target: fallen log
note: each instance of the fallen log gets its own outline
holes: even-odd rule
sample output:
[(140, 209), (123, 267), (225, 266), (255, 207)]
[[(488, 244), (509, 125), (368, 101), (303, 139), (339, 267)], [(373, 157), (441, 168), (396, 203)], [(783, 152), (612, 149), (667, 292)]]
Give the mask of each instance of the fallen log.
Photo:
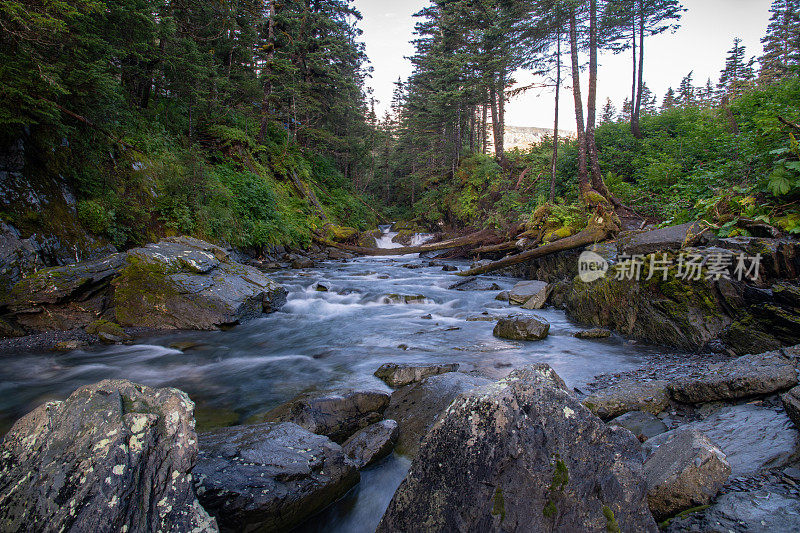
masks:
[(519, 254), (504, 258), (479, 267), (457, 273), (460, 276), (475, 276), (495, 271), (527, 261), (556, 253), (586, 246), (606, 240), (616, 234), (619, 230), (618, 220), (611, 216), (605, 216), (601, 214), (594, 217), (587, 228), (579, 233)]
[(492, 253), (512, 250), (516, 248), (516, 241), (508, 241), (500, 244), (484, 246), (477, 248), (471, 251), (471, 253), (477, 255), (477, 254)]
[(488, 230), (484, 230), (462, 237), (445, 241), (417, 246), (386, 249), (378, 248), (369, 248), (332, 242), (318, 235), (313, 235), (313, 240), (319, 244), (344, 250), (350, 252), (363, 255), (380, 256), (392, 256), (437, 251), (468, 246), (478, 246), (496, 240), (496, 235), (492, 232)]

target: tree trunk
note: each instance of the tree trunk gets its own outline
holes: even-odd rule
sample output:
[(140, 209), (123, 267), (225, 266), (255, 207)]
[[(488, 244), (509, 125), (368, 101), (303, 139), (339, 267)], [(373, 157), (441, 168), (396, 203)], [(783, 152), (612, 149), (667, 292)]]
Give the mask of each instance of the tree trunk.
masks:
[(460, 276), (474, 276), (495, 271), (527, 261), (555, 253), (582, 247), (605, 240), (612, 236), (619, 231), (619, 227), (613, 219), (614, 217), (607, 213), (602, 213), (595, 216), (585, 230), (577, 234), (531, 250), (490, 263), (486, 265), (457, 273)]
[(503, 129), (501, 112), (503, 95), (502, 94), (503, 90), (500, 82), (496, 81), (493, 75), (490, 87), (490, 93), (492, 120), (493, 140), (495, 155), (500, 161), (504, 161), (504, 154)]
[(557, 32), (556, 85), (555, 93), (553, 147), (550, 187), (549, 202), (554, 204), (555, 200), (556, 177), (559, 135), (559, 120), (561, 73), (561, 32), (560, 17), (558, 17), (556, 22)]
[(274, 48), (275, 44), (274, 35), (274, 22), (276, 13), (275, 0), (270, 0), (269, 5), (269, 13), (267, 45), (268, 49), (267, 58), (264, 68), (264, 76), (266, 80), (263, 97), (262, 96), (261, 122), (259, 132), (259, 142), (263, 142), (266, 137), (270, 115), (269, 111), (270, 99), (272, 91), (272, 83), (271, 79), (272, 73), (272, 64), (274, 57)]
[(636, 100), (632, 100), (632, 131), (635, 138), (639, 139), (643, 138), (640, 128), (640, 121), (642, 101), (643, 83), (644, 49), (644, 33), (645, 31), (644, 8), (640, 0), (639, 39), (640, 39), (639, 52), (639, 59)]
[(580, 84), (580, 74), (577, 39), (577, 23), (575, 9), (573, 6), (570, 10), (569, 32), (570, 38), (570, 51), (572, 67), (573, 92), (578, 142), (578, 170), (579, 190), (582, 197), (590, 191), (590, 187), (587, 169), (587, 160), (584, 124), (583, 107)]
[(635, 103), (637, 99), (637, 90), (638, 86), (637, 77), (638, 73), (637, 46), (637, 31), (636, 8), (636, 1), (634, 0), (631, 13), (632, 49), (632, 74), (631, 105), (631, 132), (637, 139), (638, 121), (635, 111)]
[(595, 138), (598, 65), (597, 6), (597, 0), (590, 0), (589, 52), (590, 56), (589, 77), (589, 85), (587, 103), (586, 140), (588, 161), (591, 174), (591, 182), (593, 189), (605, 197), (611, 200), (611, 195), (604, 183), (599, 163)]

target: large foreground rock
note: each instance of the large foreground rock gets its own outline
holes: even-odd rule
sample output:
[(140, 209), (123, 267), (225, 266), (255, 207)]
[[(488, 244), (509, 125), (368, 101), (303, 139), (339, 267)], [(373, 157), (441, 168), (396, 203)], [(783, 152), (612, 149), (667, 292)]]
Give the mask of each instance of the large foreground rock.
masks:
[(292, 423), (267, 423), (258, 425), (231, 427), (200, 435), (201, 454), (194, 471), (198, 497), (205, 508), (216, 517), (223, 529), (234, 531), (286, 531), (313, 515), (341, 497), (361, 479), (358, 471), (345, 457), (340, 446), (323, 436), (316, 435)]
[(615, 418), (609, 422), (609, 425), (622, 427), (632, 432), (641, 442), (667, 431), (667, 426), (658, 418), (652, 414), (641, 411), (631, 411)]
[(790, 388), (798, 384), (797, 372), (793, 361), (784, 356), (780, 350), (754, 355), (747, 355), (731, 361), (710, 365), (702, 376), (683, 378), (671, 383), (670, 388), (673, 397), (680, 402), (689, 403), (704, 403), (722, 400), (731, 400), (769, 394)]
[(374, 374), (392, 388), (397, 388), (417, 382), (421, 381), (425, 378), (431, 376), (450, 372), (454, 372), (458, 370), (459, 364), (454, 363), (448, 364), (423, 366), (386, 363), (379, 368)]
[(175, 389), (153, 389), (121, 380), (108, 380), (76, 390), (66, 401), (46, 403), (19, 420), (5, 437), (0, 450), (0, 531), (27, 531), (31, 530), (97, 532), (142, 531), (216, 531), (216, 524), (200, 506), (193, 492), (190, 472), (195, 465), (197, 444), (193, 415), (194, 405), (184, 393)]
[(605, 420), (613, 419), (625, 413), (633, 411), (643, 411), (655, 415), (659, 414), (669, 405), (668, 382), (659, 380), (646, 382), (628, 381), (597, 391), (586, 398), (582, 403), (596, 415)]
[(661, 445), (678, 436), (682, 431), (693, 430), (701, 432), (724, 453), (734, 475), (752, 475), (764, 469), (785, 466), (795, 459), (800, 451), (800, 435), (786, 414), (770, 409), (746, 404), (721, 409), (702, 421), (686, 424), (676, 429), (649, 439), (644, 445), (646, 451), (651, 452)]
[(389, 402), (390, 395), (386, 391), (370, 390), (344, 390), (346, 391), (303, 395), (270, 411), (259, 418), (265, 421), (282, 422), (291, 422), (315, 434), (327, 436), (340, 444), (357, 431), (381, 420)]
[(397, 421), (401, 427), (396, 449), (398, 453), (414, 457), (418, 450), (420, 441), (441, 412), (460, 394), (479, 386), (490, 384), (490, 379), (459, 373), (447, 373), (430, 377), (420, 382), (399, 389), (392, 394), (389, 405), (384, 414), (386, 418)]
[(537, 341), (545, 339), (549, 335), (550, 324), (543, 319), (533, 318), (511, 317), (502, 319), (496, 324), (493, 333), (496, 337), (512, 340)]
[(588, 532), (625, 531), (658, 531), (646, 503), (646, 485), (643, 478), (640, 445), (628, 431), (610, 428), (582, 406), (564, 389), (563, 381), (545, 364), (512, 372), (507, 379), (474, 390), (459, 397), (436, 422), (424, 439), (408, 475), (397, 491), (377, 531), (577, 531)]
[(731, 469), (722, 451), (714, 445), (702, 434), (694, 430), (682, 432), (673, 439), (658, 448), (643, 466), (648, 487), (648, 502), (651, 510), (657, 519), (662, 520), (670, 517), (681, 511), (695, 507), (708, 504), (717, 494), (730, 475)]
[(281, 286), (265, 276), (258, 269), (234, 262), (225, 250), (196, 239), (182, 237), (167, 240), (128, 252), (127, 264), (114, 282), (114, 302), (117, 321), (122, 325), (163, 328), (208, 330), (239, 323), (278, 309), (286, 301), (286, 290)]

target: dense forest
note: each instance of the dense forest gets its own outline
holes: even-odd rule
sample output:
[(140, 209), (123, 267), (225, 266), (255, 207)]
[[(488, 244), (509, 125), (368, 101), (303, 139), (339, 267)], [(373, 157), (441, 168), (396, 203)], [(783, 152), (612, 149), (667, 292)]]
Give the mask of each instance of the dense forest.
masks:
[[(443, 219), (454, 224), (509, 224), (524, 218), (548, 201), (557, 204), (552, 215), (577, 230), (586, 222), (579, 197), (590, 187), (618, 203), (634, 207), (639, 214), (658, 222), (680, 222), (705, 217), (725, 234), (748, 232), (734, 227), (740, 218), (766, 221), (794, 233), (800, 232), (800, 219), (796, 203), (800, 190), (797, 136), (800, 113), (800, 6), (794, 1), (775, 0), (762, 56), (751, 57), (737, 38), (726, 57), (720, 57), (720, 78), (696, 84), (691, 71), (660, 99), (647, 88), (645, 65), (648, 37), (678, 29), (683, 9), (677, 1), (537, 2), (434, 2), (420, 14), (414, 76), (397, 87), (395, 114), (380, 122), (386, 144), (377, 164), (393, 187), (389, 200), (412, 206), (414, 214), (431, 222)], [(504, 102), (531, 88), (551, 87), (555, 94), (555, 121), (558, 117), (558, 91), (571, 84), (576, 108), (575, 139), (559, 139), (557, 134), (528, 150), (503, 150)], [(600, 51), (631, 54), (631, 97), (622, 102), (619, 113), (608, 98), (600, 108), (595, 84), (602, 71), (596, 60)], [(540, 72), (542, 83), (526, 88), (514, 83), (513, 73), (524, 67)], [(588, 69), (588, 87), (581, 86)]]
[[(676, 222), (704, 217), (724, 233), (747, 233), (736, 225), (740, 219), (769, 223), (789, 232), (799, 232), (800, 156), (796, 139), (800, 117), (800, 25), (796, 0), (775, 0), (762, 56), (754, 57), (735, 39), (717, 80), (695, 81), (691, 71), (661, 98), (647, 87), (646, 55), (649, 37), (678, 29), (684, 8), (675, 0), (601, 0), (577, 1), (435, 0), (418, 14), (412, 77), (398, 81), (391, 111), (379, 119), (364, 86), (370, 70), (358, 27), (360, 15), (349, 0), (210, 3), (113, 0), (56, 2), (14, 1), (1, 5), (0, 120), (5, 146), (25, 138), (28, 179), (57, 175), (76, 192), (78, 218), (85, 229), (124, 248), (170, 234), (190, 234), (244, 248), (276, 244), (305, 245), (330, 222), (362, 231), (389, 219), (414, 219), (420, 227), (504, 227), (524, 221), (543, 204), (571, 231), (585, 226), (585, 196), (592, 191), (652, 222)], [(509, 99), (542, 87), (553, 90), (556, 125), (559, 93), (571, 89), (577, 111), (573, 138), (550, 137), (527, 150), (504, 150), (505, 107)], [(631, 56), (631, 96), (619, 106), (597, 94), (598, 54), (608, 51)], [(22, 229), (49, 223), (30, 211), (4, 213)], [(540, 83), (522, 88), (513, 77), (523, 68), (540, 74)]]

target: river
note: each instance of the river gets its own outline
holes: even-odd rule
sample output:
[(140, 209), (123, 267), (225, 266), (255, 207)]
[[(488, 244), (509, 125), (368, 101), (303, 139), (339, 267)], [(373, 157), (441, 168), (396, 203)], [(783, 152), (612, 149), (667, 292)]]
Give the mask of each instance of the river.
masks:
[[(270, 275), (290, 291), (286, 305), (279, 312), (223, 332), (183, 332), (143, 339), (132, 345), (96, 347), (64, 354), (45, 353), (3, 354), (0, 369), (0, 434), (5, 432), (13, 421), (46, 400), (63, 399), (80, 386), (108, 378), (122, 378), (156, 387), (171, 386), (185, 390), (197, 404), (198, 428), (221, 424), (245, 423), (252, 417), (304, 392), (359, 387), (389, 389), (372, 374), (382, 363), (461, 363), (461, 369), (499, 377), (518, 366), (535, 362), (549, 363), (571, 387), (582, 387), (598, 373), (629, 371), (660, 349), (627, 342), (618, 336), (603, 340), (578, 340), (572, 335), (581, 329), (558, 310), (524, 311), (544, 318), (551, 323), (550, 335), (545, 341), (528, 343), (502, 340), (491, 335), (496, 321), (468, 319), (506, 316), (510, 311), (507, 304), (494, 299), (499, 291), (460, 291), (447, 288), (462, 279), (415, 256), (360, 258), (347, 262), (326, 262), (313, 269), (280, 271)], [(300, 529), (307, 531), (372, 532), (411, 463), (405, 458), (393, 455), (362, 473), (362, 482), (346, 498)], [(511, 288), (517, 280), (499, 277), (485, 277), (503, 289)], [(381, 239), (382, 246), (391, 246), (391, 233)], [(398, 303), (398, 296), (412, 296), (411, 303)], [(185, 352), (175, 348), (176, 343), (184, 343)], [(448, 262), (463, 269), (467, 263)], [(328, 291), (316, 290), (321, 283)]]

